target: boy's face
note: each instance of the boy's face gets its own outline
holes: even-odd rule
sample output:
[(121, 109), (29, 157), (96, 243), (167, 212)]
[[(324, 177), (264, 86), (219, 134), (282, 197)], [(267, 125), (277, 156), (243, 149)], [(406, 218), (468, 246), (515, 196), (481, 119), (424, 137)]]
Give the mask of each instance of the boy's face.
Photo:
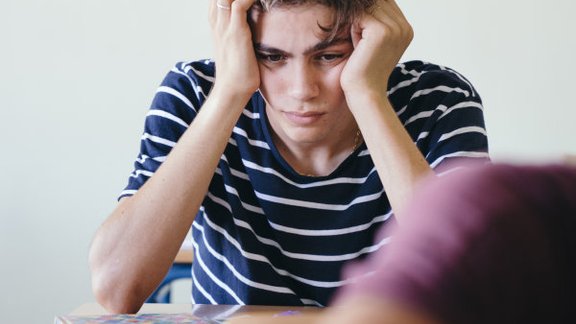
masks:
[(285, 8), (275, 8), (265, 13), (254, 11), (252, 13), (254, 43), (259, 65), (261, 80), (260, 90), (267, 102), (266, 112), (270, 123), (275, 133), (285, 142), (317, 144), (328, 143), (335, 138), (342, 138), (342, 133), (349, 129), (354, 120), (346, 104), (345, 97), (340, 85), (340, 75), (353, 48), (349, 32), (342, 33), (331, 42), (327, 42), (324, 38), (328, 35), (319, 26), (330, 26), (332, 22), (332, 10), (322, 5), (306, 5)]

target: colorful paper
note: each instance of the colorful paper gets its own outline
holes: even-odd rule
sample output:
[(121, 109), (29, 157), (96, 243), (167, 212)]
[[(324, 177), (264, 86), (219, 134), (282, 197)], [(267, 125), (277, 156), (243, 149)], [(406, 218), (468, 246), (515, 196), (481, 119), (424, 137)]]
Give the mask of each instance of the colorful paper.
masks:
[(57, 316), (55, 319), (54, 324), (107, 324), (128, 323), (151, 324), (187, 323), (190, 324), (220, 324), (223, 322), (209, 319), (203, 319), (189, 313), (179, 313), (175, 314), (121, 314), (99, 315), (94, 315), (90, 316), (84, 315), (75, 315)]

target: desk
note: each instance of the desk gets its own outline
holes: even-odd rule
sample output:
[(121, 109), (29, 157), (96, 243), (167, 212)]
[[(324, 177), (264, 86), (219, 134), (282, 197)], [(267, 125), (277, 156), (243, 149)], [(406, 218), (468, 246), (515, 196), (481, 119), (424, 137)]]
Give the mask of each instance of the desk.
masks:
[[(124, 319), (130, 316), (130, 323), (154, 323), (147, 315), (161, 316), (165, 314), (163, 318), (157, 318), (159, 323), (168, 323), (186, 317), (192, 324), (194, 319), (206, 321), (202, 323), (225, 323), (237, 324), (250, 323), (274, 324), (281, 323), (307, 323), (320, 314), (322, 309), (314, 307), (259, 306), (221, 305), (163, 304), (144, 304), (140, 311), (136, 315), (118, 315)], [(65, 316), (57, 316), (54, 324), (83, 323), (114, 323), (104, 309), (96, 303), (88, 303), (80, 306)]]
[(193, 250), (190, 248), (183, 248), (181, 249), (180, 249), (174, 260), (174, 263), (179, 264), (191, 264), (193, 260)]

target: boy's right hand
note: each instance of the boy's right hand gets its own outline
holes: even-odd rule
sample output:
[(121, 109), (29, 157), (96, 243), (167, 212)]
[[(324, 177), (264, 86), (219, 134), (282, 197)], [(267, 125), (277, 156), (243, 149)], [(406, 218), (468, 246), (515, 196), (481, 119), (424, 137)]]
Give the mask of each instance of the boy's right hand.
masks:
[(212, 0), (210, 4), (209, 18), (212, 31), (215, 51), (216, 75), (214, 90), (230, 95), (250, 96), (260, 87), (260, 78), (258, 66), (253, 46), (252, 34), (247, 21), (248, 12), (255, 0)]

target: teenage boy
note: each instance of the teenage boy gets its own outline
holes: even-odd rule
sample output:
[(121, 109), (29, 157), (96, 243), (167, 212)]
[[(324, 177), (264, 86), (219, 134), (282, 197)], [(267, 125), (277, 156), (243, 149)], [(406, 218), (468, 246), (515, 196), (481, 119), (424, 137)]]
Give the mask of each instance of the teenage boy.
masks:
[(394, 0), (283, 1), (279, 0), (213, 0), (209, 12), (215, 47), (215, 59), (177, 64), (165, 78), (154, 99), (148, 115), (135, 168), (115, 210), (97, 232), (90, 250), (93, 286), (98, 302), (113, 312), (135, 312), (164, 277), (191, 225), (194, 244), (192, 303), (225, 304), (326, 305), (335, 290), (345, 284), (339, 273), (344, 262), (369, 255), (388, 243), (389, 237), (373, 242), (375, 231), (395, 218), (401, 224), (403, 212), (420, 180), (434, 171), (441, 172), (463, 161), (488, 161), (487, 142), (480, 96), (464, 77), (451, 69), (422, 62), (398, 63), (413, 36), (413, 30)]

